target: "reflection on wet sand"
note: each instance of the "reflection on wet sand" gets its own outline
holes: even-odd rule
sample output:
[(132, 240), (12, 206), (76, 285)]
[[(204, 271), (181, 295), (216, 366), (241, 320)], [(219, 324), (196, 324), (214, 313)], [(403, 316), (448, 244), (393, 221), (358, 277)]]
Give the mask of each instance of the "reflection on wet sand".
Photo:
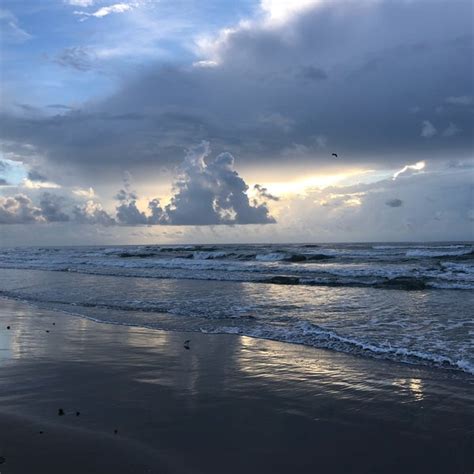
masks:
[[(113, 442), (139, 457), (143, 449), (161, 456), (164, 451), (179, 468), (173, 472), (239, 473), (244, 472), (275, 473), (298, 472), (316, 472), (315, 465), (324, 472), (349, 472), (354, 463), (363, 461), (370, 472), (426, 472), (426, 467), (447, 469), (455, 463), (463, 473), (471, 451), (464, 441), (472, 418), (472, 384), (466, 377), (373, 360), (307, 347), (231, 335), (170, 332), (98, 323), (61, 313), (43, 310), (17, 302), (4, 300), (0, 312), (1, 325), (8, 319), (13, 329), (0, 331), (2, 361), (0, 365), (0, 424), (7, 423), (6, 417), (17, 417), (35, 423), (35, 432), (44, 431), (44, 445), (35, 451), (38, 440), (31, 435), (29, 425), (25, 424), (21, 436), (14, 438), (0, 429), (0, 446), (17, 446), (19, 466), (26, 446), (36, 460), (45, 451), (54, 452), (58, 442), (51, 443), (50, 432), (56, 429), (69, 451), (83, 457), (82, 444), (74, 445), (78, 433), (95, 445), (97, 440), (112, 436)], [(57, 417), (58, 408), (63, 408), (66, 416)], [(395, 443), (406, 459), (391, 448)], [(101, 458), (112, 453), (97, 449)], [(188, 351), (183, 344), (186, 339), (191, 340)], [(81, 417), (67, 415), (80, 410)], [(19, 473), (34, 471), (17, 468)], [(16, 459), (12, 450), (7, 458)], [(54, 472), (73, 472), (65, 468)]]
[(409, 378), (405, 379), (398, 379), (394, 380), (393, 385), (399, 387), (401, 387), (411, 394), (414, 400), (418, 401), (422, 401), (424, 398), (423, 385), (423, 381), (418, 378)]

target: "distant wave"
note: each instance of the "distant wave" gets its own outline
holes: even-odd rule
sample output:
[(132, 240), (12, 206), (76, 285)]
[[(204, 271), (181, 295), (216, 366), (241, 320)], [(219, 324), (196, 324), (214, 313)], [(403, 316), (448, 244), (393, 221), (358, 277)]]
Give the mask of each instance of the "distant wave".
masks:
[(406, 252), (406, 257), (427, 257), (431, 258), (448, 257), (453, 257), (470, 256), (474, 255), (474, 251), (472, 249), (448, 250), (449, 249), (444, 250), (430, 249), (413, 249)]
[(371, 248), (377, 250), (408, 249), (462, 249), (471, 244), (424, 244), (426, 245), (418, 244), (385, 244), (383, 245), (372, 245)]
[(284, 245), (194, 245), (172, 246), (156, 245), (134, 246), (37, 248), (0, 249), (0, 268), (32, 269), (127, 277), (190, 279), (253, 282), (293, 285), (352, 286), (405, 290), (474, 290), (474, 254), (472, 244), (443, 244), (322, 244)]
[(409, 268), (396, 268), (338, 266), (322, 265), (315, 267), (308, 263), (304, 266), (288, 267), (286, 262), (272, 262), (272, 266), (263, 268), (251, 262), (235, 262), (231, 264), (217, 259), (200, 261), (176, 258), (171, 260), (151, 260), (146, 263), (111, 261), (96, 266), (94, 262), (83, 261), (79, 264), (69, 264), (63, 261), (58, 261), (51, 265), (42, 262), (38, 264), (27, 263), (23, 264), (3, 265), (3, 268), (40, 270), (121, 277), (226, 281), (231, 281), (294, 285), (326, 286), (337, 287), (369, 287), (381, 289), (408, 290), (474, 290), (474, 267), (448, 262), (444, 265), (422, 271), (415, 271)]

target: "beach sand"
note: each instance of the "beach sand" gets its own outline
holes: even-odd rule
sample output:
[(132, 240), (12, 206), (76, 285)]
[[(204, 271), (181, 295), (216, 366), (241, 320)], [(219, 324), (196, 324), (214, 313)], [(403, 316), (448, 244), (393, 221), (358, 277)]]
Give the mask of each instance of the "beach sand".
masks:
[[(331, 473), (472, 473), (474, 466), (474, 378), (469, 375), (368, 359), (313, 348), (236, 336), (170, 332), (103, 324), (9, 300), (0, 300), (0, 463), (0, 474), (70, 473)], [(191, 342), (188, 350), (182, 345), (188, 338)]]

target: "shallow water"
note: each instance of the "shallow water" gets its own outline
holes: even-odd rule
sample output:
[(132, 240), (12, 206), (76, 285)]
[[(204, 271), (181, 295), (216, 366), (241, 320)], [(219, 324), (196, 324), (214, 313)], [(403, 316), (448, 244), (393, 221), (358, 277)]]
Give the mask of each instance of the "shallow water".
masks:
[(26, 301), (105, 322), (163, 329), (237, 334), (302, 344), (372, 357), (474, 373), (474, 322), (472, 316), (474, 269), (471, 244), (391, 245), (299, 246), (116, 247), (3, 249), (0, 259), (0, 295)]

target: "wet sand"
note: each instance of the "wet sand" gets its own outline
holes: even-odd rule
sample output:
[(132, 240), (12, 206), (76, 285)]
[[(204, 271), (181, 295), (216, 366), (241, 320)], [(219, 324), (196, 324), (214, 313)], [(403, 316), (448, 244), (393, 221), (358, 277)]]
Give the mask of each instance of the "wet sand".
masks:
[[(1, 474), (18, 473), (321, 473), (471, 473), (474, 468), (474, 377), (465, 374), (407, 366), (293, 345), (229, 335), (166, 332), (139, 328), (101, 324), (81, 318), (35, 308), (19, 302), (0, 300), (0, 463)], [(188, 350), (183, 345), (188, 338), (190, 342)], [(57, 415), (60, 408), (66, 412), (64, 416)]]

